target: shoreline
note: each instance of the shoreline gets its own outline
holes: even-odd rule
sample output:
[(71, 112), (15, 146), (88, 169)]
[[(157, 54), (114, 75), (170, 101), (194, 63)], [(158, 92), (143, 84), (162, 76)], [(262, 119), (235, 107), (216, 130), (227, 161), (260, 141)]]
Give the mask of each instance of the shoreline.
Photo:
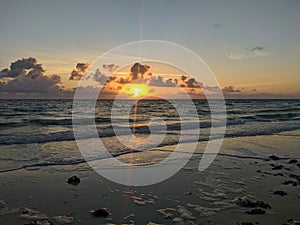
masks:
[[(271, 139), (272, 142), (274, 137), (278, 137), (275, 139), (280, 139), (277, 141), (277, 145), (282, 145), (284, 148), (284, 143), (290, 138), (295, 138), (300, 137), (300, 129), (291, 129), (291, 130), (279, 132), (274, 134), (249, 135), (241, 136), (235, 137), (237, 136), (230, 136), (224, 137), (224, 142), (230, 142), (233, 140), (242, 138), (246, 140), (250, 139), (254, 139), (259, 138), (257, 139), (265, 138), (266, 140)], [(23, 165), (15, 168), (1, 169), (0, 174), (19, 170), (26, 169), (30, 170), (33, 167), (37, 168), (42, 167), (70, 165), (74, 165), (78, 164), (87, 163), (86, 159), (82, 158), (79, 158), (75, 160), (69, 160), (58, 162), (40, 162)], [(257, 151), (258, 155), (245, 155), (241, 155), (239, 151), (232, 154), (225, 152), (224, 153), (220, 152), (217, 154), (221, 155), (223, 154), (229, 157), (234, 157), (241, 158), (246, 157), (260, 159), (266, 159), (271, 153), (266, 152), (261, 150)], [(294, 151), (284, 152), (286, 151), (277, 151), (273, 153), (279, 156), (283, 159), (288, 159), (293, 158), (300, 159), (300, 152), (293, 146)], [(124, 156), (122, 155), (140, 153), (144, 151), (133, 150), (135, 151), (126, 151), (111, 153), (113, 159)], [(170, 148), (169, 152), (173, 151), (175, 145), (171, 144), (166, 144), (168, 145), (163, 145), (153, 149), (147, 150), (145, 151), (161, 151), (162, 148), (165, 151)], [(107, 157), (98, 157), (88, 160), (90, 161), (105, 160), (110, 158), (106, 156)], [(201, 151), (197, 150), (192, 154), (203, 154), (203, 146)], [(205, 140), (199, 140), (198, 145), (201, 145), (201, 143), (207, 143), (207, 139)], [(74, 144), (74, 148), (79, 152), (77, 148), (76, 144)], [(250, 145), (248, 148), (250, 149), (254, 147)], [(191, 142), (186, 142), (182, 144), (188, 144)], [(264, 156), (259, 154), (264, 153)], [(214, 140), (219, 138), (213, 138)], [(71, 140), (66, 142), (72, 142)], [(109, 137), (104, 139), (109, 139)]]

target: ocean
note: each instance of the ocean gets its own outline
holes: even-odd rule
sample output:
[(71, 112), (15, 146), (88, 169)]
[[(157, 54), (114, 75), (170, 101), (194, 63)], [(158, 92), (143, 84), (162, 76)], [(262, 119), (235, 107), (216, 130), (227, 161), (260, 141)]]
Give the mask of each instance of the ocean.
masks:
[[(72, 123), (72, 100), (0, 100), (1, 111), (0, 116), (0, 172), (22, 169), (35, 169), (43, 166), (58, 165), (69, 165), (85, 162), (76, 145)], [(300, 129), (300, 100), (226, 100), (227, 120), (225, 138), (278, 134), (282, 132)], [(144, 138), (152, 133), (160, 136), (160, 122), (152, 124), (156, 129), (150, 131), (149, 122), (151, 118), (162, 118), (166, 123), (167, 133), (160, 146), (165, 146), (177, 144), (180, 136), (180, 129), (196, 129), (200, 122), (200, 131), (199, 142), (208, 141), (211, 126), (209, 105), (205, 100), (194, 100), (200, 121), (191, 121), (189, 126), (183, 126), (175, 107), (165, 100), (144, 100), (138, 102), (136, 109), (132, 109), (130, 116), (121, 115), (113, 119), (121, 129), (129, 125), (137, 137)], [(96, 105), (95, 122), (99, 136), (113, 156), (127, 153), (132, 150), (118, 142), (113, 128), (111, 124), (111, 108), (114, 101), (108, 100), (98, 100)], [(190, 110), (185, 107), (185, 101), (178, 100), (174, 103), (185, 109), (187, 116)], [(150, 142), (144, 144), (146, 150), (153, 148)], [(120, 101), (121, 106), (129, 104), (129, 100)], [(288, 155), (286, 151), (281, 155)], [(90, 121), (87, 117), (86, 123)]]

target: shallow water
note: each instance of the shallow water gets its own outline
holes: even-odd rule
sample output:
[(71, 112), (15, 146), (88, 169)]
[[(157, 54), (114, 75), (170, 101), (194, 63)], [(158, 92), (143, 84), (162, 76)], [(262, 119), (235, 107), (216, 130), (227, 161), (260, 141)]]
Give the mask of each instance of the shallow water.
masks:
[[(73, 134), (72, 119), (72, 100), (0, 100), (2, 110), (0, 114), (0, 170), (14, 169), (34, 165), (69, 164), (81, 163), (84, 159), (78, 150)], [(162, 100), (146, 100), (138, 102), (135, 116), (133, 108), (129, 115), (120, 115), (112, 117), (117, 124), (116, 126), (125, 138), (130, 139), (131, 134), (125, 133), (134, 126), (137, 138), (143, 145), (143, 150), (151, 149), (156, 146), (151, 141), (146, 139), (150, 135), (158, 140), (162, 134), (163, 127), (161, 121), (154, 121), (149, 129), (150, 118), (159, 118), (165, 121), (167, 129), (167, 133), (160, 146), (175, 145), (178, 141), (182, 130), (184, 130), (184, 142), (195, 141), (193, 135), (200, 125), (200, 132), (199, 141), (207, 141), (210, 134), (210, 112), (207, 101), (202, 100), (194, 101), (198, 114), (197, 120), (191, 116), (188, 121), (181, 121), (175, 107), (181, 108), (183, 113), (189, 117), (190, 109), (185, 106), (185, 101), (179, 100), (169, 103)], [(300, 100), (226, 100), (227, 113), (226, 138), (277, 134), (281, 132), (300, 129)], [(108, 150), (113, 154), (125, 153), (131, 150), (130, 146), (125, 146), (119, 141), (111, 124), (111, 109), (113, 102), (108, 100), (96, 102), (95, 119), (86, 112), (80, 119), (82, 126), (95, 122), (98, 134)], [(121, 108), (133, 103), (133, 101), (119, 101), (117, 106)], [(250, 149), (246, 148), (233, 154), (251, 154)], [(287, 155), (288, 151), (284, 150), (276, 152), (280, 155)], [(90, 137), (87, 131), (84, 138), (95, 138), (92, 134)], [(283, 136), (282, 143), (289, 140)], [(213, 138), (220, 138), (219, 134), (215, 134)], [(266, 150), (260, 154), (267, 154)], [(269, 150), (271, 155), (273, 150)]]

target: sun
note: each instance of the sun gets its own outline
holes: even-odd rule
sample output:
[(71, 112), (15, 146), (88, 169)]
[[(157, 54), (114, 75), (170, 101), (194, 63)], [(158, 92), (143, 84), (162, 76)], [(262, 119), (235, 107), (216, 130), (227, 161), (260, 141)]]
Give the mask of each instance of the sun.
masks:
[(138, 97), (142, 91), (142, 89), (137, 87), (133, 88), (133, 90), (134, 96)]
[(135, 97), (146, 96), (148, 93), (148, 86), (144, 84), (127, 84), (122, 91), (124, 93), (133, 96), (131, 97)]

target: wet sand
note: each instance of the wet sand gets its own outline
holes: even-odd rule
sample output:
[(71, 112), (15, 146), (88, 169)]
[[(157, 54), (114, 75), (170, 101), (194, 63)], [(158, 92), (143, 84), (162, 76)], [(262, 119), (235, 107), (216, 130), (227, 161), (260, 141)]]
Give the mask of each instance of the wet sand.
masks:
[[(48, 221), (54, 224), (66, 224), (72, 220), (72, 224), (197, 224), (295, 224), (299, 221), (300, 189), (299, 177), (300, 173), (299, 162), (300, 131), (290, 131), (276, 135), (233, 138), (225, 139), (220, 153), (210, 167), (202, 173), (197, 170), (206, 142), (199, 143), (198, 149), (187, 165), (176, 175), (161, 183), (145, 187), (129, 187), (113, 183), (101, 177), (84, 163), (76, 165), (43, 167), (36, 170), (19, 170), (0, 174), (0, 224), (6, 225), (38, 223), (33, 221)], [(152, 157), (160, 158), (169, 154), (168, 150), (172, 150), (172, 145), (151, 151), (120, 156), (119, 159), (125, 161), (134, 159), (140, 163), (144, 163)], [(105, 218), (92, 216), (92, 211), (104, 207), (110, 215)], [(68, 184), (67, 179), (74, 175), (80, 177), (80, 183), (76, 186)]]

